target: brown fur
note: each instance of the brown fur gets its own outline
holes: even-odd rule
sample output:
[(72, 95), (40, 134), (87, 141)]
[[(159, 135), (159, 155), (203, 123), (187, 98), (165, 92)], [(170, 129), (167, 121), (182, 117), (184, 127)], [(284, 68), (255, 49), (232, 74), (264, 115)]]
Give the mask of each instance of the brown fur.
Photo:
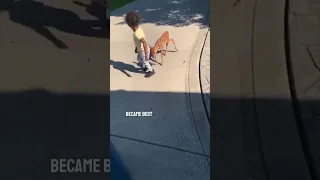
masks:
[[(167, 52), (167, 48), (169, 43), (172, 42), (174, 46), (176, 51), (178, 51), (176, 47), (175, 43), (173, 39), (170, 39), (169, 32), (167, 31), (166, 30), (156, 42), (154, 46), (154, 47), (151, 48), (151, 54), (155, 59), (156, 57), (156, 55), (159, 50), (161, 51), (161, 65), (163, 65), (163, 56), (165, 56)], [(164, 46), (166, 43), (166, 48), (164, 51)]]

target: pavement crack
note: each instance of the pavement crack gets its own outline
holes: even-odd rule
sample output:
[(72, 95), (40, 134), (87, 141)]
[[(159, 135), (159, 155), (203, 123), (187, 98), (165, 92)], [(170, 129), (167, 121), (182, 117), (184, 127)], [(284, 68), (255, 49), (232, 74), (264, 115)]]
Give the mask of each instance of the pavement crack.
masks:
[(242, 0), (236, 0), (233, 5), (233, 7), (237, 6), (241, 1)]
[(289, 10), (289, 14), (290, 12), (293, 16), (295, 21), (296, 19), (297, 21), (297, 13), (291, 10)]
[(204, 92), (208, 90), (210, 87), (209, 85), (204, 91)]
[(313, 56), (311, 51), (310, 50), (308, 46), (306, 46), (306, 49), (310, 58), (312, 62), (315, 67), (319, 72), (320, 74), (320, 68), (317, 63)]
[(118, 135), (110, 134), (110, 136), (118, 138), (123, 139), (134, 141), (146, 144), (157, 146), (170, 149), (179, 151), (189, 153), (198, 155), (206, 157), (211, 157), (202, 153), (193, 152), (193, 151), (186, 150), (179, 148), (174, 147), (166, 145), (159, 144), (157, 143), (149, 142), (142, 140), (140, 140), (132, 138), (122, 136)]
[(206, 79), (209, 84), (210, 84), (210, 79), (207, 78), (209, 77), (205, 76)]
[(304, 91), (304, 95), (305, 93), (307, 96), (307, 92), (313, 88), (315, 86), (316, 86), (317, 83), (320, 82), (320, 77), (318, 78), (312, 83), (311, 82), (311, 86), (310, 84)]

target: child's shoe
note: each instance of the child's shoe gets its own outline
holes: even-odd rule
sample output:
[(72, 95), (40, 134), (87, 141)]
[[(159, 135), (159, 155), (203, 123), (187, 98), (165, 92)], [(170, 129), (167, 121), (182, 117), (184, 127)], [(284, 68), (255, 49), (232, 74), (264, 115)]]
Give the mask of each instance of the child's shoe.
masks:
[(155, 73), (155, 71), (153, 69), (152, 71), (148, 70), (145, 76), (147, 78), (148, 78), (154, 75)]

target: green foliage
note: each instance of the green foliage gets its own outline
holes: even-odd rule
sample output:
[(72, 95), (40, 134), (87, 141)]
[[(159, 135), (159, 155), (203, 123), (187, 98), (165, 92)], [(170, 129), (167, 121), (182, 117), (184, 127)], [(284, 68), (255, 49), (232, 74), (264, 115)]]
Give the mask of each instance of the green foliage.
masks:
[(121, 7), (125, 5), (134, 1), (135, 0), (110, 0), (110, 11), (112, 11)]

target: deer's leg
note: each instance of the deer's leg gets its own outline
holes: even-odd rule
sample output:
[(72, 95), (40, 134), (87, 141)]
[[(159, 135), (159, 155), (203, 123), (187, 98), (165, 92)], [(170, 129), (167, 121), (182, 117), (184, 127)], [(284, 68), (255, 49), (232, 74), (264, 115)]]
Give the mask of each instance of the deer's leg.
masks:
[(169, 42), (167, 42), (166, 45), (165, 53), (167, 53), (168, 46)]
[(161, 46), (161, 67), (163, 64), (163, 46)]
[(174, 46), (176, 51), (178, 51), (178, 50), (175, 43), (174, 39), (170, 39), (169, 43), (170, 42), (172, 42)]
[[(166, 56), (167, 48), (163, 51), (163, 55)], [(162, 46), (164, 49), (164, 44)]]

